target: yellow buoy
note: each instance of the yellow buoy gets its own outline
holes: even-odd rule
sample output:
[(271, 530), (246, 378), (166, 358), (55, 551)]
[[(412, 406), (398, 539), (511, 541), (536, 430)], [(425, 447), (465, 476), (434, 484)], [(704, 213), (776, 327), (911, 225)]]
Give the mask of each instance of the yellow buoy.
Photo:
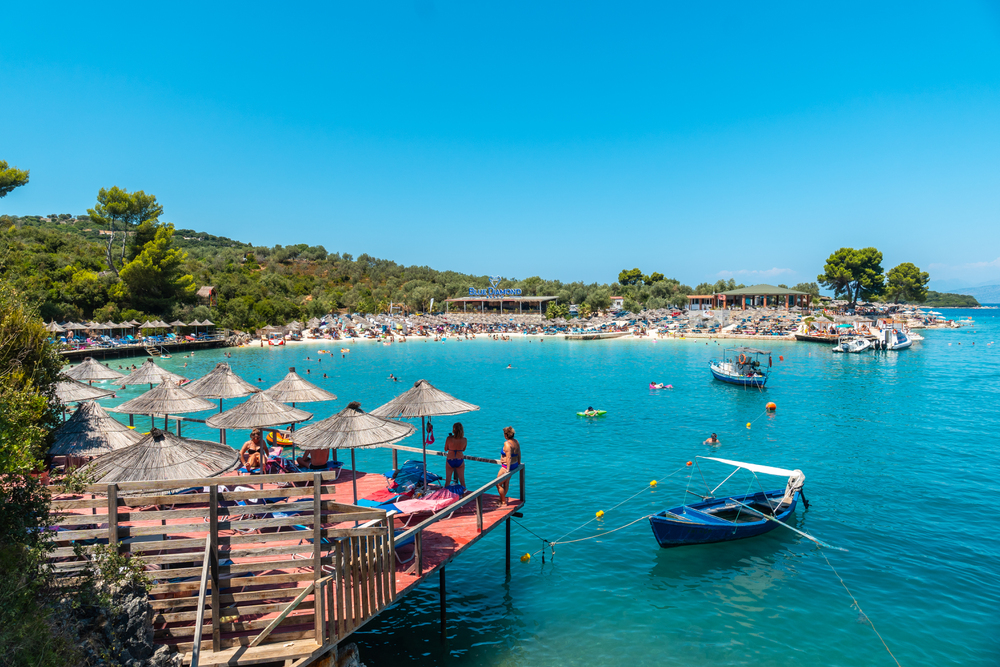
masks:
[(530, 561), (531, 557), (532, 556), (528, 553), (523, 554), (520, 558), (521, 562), (526, 562)]
[(604, 511), (602, 510), (600, 510), (596, 512), (595, 517), (599, 519), (603, 517), (604, 515)]
[(654, 487), (657, 485), (657, 481), (655, 480), (650, 481), (650, 487)]
[(751, 424), (749, 421), (746, 425), (746, 428), (749, 429), (751, 428)]

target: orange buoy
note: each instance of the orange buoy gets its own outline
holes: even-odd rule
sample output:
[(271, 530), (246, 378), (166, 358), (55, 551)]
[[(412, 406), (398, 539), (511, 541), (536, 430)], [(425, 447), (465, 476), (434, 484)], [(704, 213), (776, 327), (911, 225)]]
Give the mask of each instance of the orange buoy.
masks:
[(783, 356), (781, 355), (779, 355), (779, 361), (783, 361)]
[(693, 465), (692, 464), (691, 460), (690, 462), (689, 460), (686, 465), (689, 466)]
[(766, 409), (769, 411), (775, 411), (777, 406), (774, 402), (768, 402), (766, 405)]

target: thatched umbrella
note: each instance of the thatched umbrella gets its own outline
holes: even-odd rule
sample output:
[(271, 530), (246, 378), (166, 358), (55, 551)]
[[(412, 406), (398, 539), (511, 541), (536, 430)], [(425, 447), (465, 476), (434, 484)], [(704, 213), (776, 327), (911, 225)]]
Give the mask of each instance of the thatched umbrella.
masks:
[(168, 371), (156, 365), (152, 358), (147, 358), (140, 367), (140, 368), (128, 375), (120, 384), (124, 386), (144, 384), (149, 384), (151, 388), (154, 385), (166, 382), (176, 384), (185, 380), (186, 378)]
[(207, 427), (221, 429), (249, 429), (301, 422), (312, 418), (313, 414), (281, 403), (271, 398), (263, 392), (259, 392), (243, 403), (225, 412), (214, 415), (205, 422)]
[(371, 412), (371, 414), (390, 419), (421, 418), (422, 441), (424, 472), (424, 486), (426, 489), (426, 431), (425, 418), (431, 416), (449, 416), (479, 410), (479, 406), (462, 401), (436, 388), (425, 380), (421, 379), (414, 383), (412, 388)]
[(108, 484), (135, 481), (165, 481), (196, 478), (213, 477), (235, 469), (239, 466), (239, 457), (236, 451), (225, 445), (207, 441), (186, 439), (155, 428), (135, 444), (100, 457), (86, 467), (84, 472), (95, 484)]
[(64, 328), (54, 321), (50, 322), (51, 323), (45, 325), (46, 330), (51, 333), (59, 333), (65, 331)]
[(358, 402), (351, 402), (345, 409), (326, 419), (306, 426), (294, 434), (294, 443), (304, 450), (331, 449), (351, 449), (352, 479), (354, 490), (354, 502), (357, 503), (355, 449), (370, 448), (393, 443), (415, 433), (415, 426), (363, 413)]
[(95, 381), (110, 380), (119, 380), (127, 376), (101, 364), (91, 357), (86, 357), (82, 363), (77, 366), (63, 372), (63, 374), (75, 380), (91, 382)]
[(179, 320), (176, 320), (168, 324), (170, 327), (175, 328), (180, 327), (184, 327), (189, 326), (183, 322)]
[[(259, 388), (244, 380), (234, 373), (228, 363), (220, 362), (211, 372), (203, 377), (193, 381), (185, 386), (186, 390), (197, 396), (208, 399), (219, 399), (219, 412), (223, 413), (223, 399), (240, 397), (260, 392)], [(220, 442), (225, 444), (225, 432), (223, 428), (220, 432)]]
[(142, 435), (127, 427), (108, 415), (101, 406), (91, 401), (82, 403), (70, 419), (56, 431), (55, 441), (49, 451), (49, 455), (82, 457), (87, 456), (99, 456), (134, 444), (142, 439)]
[(168, 415), (203, 411), (215, 408), (213, 403), (194, 395), (171, 381), (165, 381), (136, 398), (110, 409), (118, 413), (150, 415), (152, 421), (154, 415), (164, 415), (164, 423), (166, 427)]
[(106, 390), (93, 387), (68, 377), (64, 377), (55, 383), (55, 393), (60, 402), (64, 404), (69, 403), (73, 403), (114, 396), (115, 392), (112, 390)]
[(295, 372), (295, 367), (290, 367), (289, 372), (283, 379), (270, 388), (263, 392), (277, 401), (294, 404), (298, 402), (320, 402), (337, 399), (335, 395), (305, 380)]

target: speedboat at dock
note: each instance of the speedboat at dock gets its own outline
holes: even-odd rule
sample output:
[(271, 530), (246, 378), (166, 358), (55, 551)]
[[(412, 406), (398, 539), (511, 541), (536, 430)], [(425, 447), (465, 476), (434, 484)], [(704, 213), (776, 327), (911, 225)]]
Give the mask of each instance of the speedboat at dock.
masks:
[(860, 336), (841, 336), (838, 340), (837, 344), (832, 348), (832, 352), (855, 353), (860, 353), (872, 347), (872, 342), (867, 338)]

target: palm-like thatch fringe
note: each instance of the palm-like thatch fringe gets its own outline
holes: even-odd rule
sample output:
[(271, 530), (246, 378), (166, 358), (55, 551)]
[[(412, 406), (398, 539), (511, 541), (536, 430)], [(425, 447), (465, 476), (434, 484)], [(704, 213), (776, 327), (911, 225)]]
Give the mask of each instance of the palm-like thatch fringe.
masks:
[(75, 367), (68, 369), (63, 374), (73, 379), (85, 382), (107, 380), (115, 380), (126, 377), (125, 375), (109, 368), (101, 364), (91, 357), (86, 357), (82, 363)]
[(152, 359), (146, 359), (140, 367), (129, 375), (119, 383), (123, 386), (130, 385), (150, 384), (154, 385), (166, 382), (177, 383), (187, 379), (163, 369), (155, 364)]
[(295, 445), (305, 450), (324, 449), (372, 448), (381, 445), (394, 443), (414, 433), (415, 427), (409, 424), (390, 420), (364, 413), (357, 402), (352, 402), (343, 410), (333, 416), (313, 424), (306, 426), (291, 435)]
[(179, 414), (202, 411), (216, 408), (214, 404), (202, 398), (195, 396), (183, 388), (178, 386), (172, 382), (164, 382), (136, 398), (110, 409), (115, 412), (131, 414), (154, 415)]
[(234, 373), (228, 363), (221, 362), (209, 373), (203, 377), (193, 381), (183, 387), (194, 395), (204, 398), (221, 399), (237, 398), (261, 391), (259, 388), (244, 380)]
[(86, 467), (83, 472), (96, 484), (106, 484), (137, 481), (159, 481), (211, 477), (236, 469), (239, 464), (239, 457), (235, 450), (225, 445), (207, 441), (186, 439), (162, 430), (154, 428), (138, 442), (100, 457)]
[(99, 456), (135, 444), (141, 439), (142, 435), (127, 427), (108, 415), (101, 406), (93, 402), (85, 402), (80, 405), (70, 419), (56, 431), (56, 440), (48, 452), (54, 456)]
[(227, 411), (214, 415), (206, 420), (206, 427), (218, 429), (247, 429), (302, 422), (312, 418), (312, 413), (288, 406), (269, 397), (263, 391), (253, 395), (245, 402)]
[(69, 403), (93, 400), (113, 396), (115, 392), (112, 390), (107, 390), (92, 386), (67, 377), (65, 377), (55, 383), (55, 393), (60, 402), (64, 404)]
[(435, 388), (425, 380), (418, 380), (412, 388), (385, 404), (371, 411), (370, 414), (391, 419), (454, 415), (479, 410), (478, 406), (459, 400), (448, 394)]
[(310, 402), (319, 402), (337, 399), (336, 395), (308, 382), (296, 373), (293, 366), (284, 378), (274, 386), (263, 392), (277, 401), (287, 403)]

